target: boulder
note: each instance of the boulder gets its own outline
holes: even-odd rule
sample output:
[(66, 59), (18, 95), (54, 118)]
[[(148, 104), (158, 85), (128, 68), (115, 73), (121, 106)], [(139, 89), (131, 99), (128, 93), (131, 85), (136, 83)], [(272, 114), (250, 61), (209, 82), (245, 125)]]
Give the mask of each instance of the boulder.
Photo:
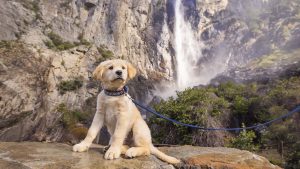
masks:
[(153, 156), (145, 156), (132, 159), (128, 159), (123, 156), (116, 160), (105, 160), (103, 157), (103, 152), (104, 146), (98, 145), (93, 145), (88, 152), (80, 153), (72, 152), (72, 147), (69, 145), (58, 143), (25, 142), (0, 142), (0, 168), (12, 168), (25, 169), (32, 168), (37, 169), (41, 168), (46, 169), (68, 168), (101, 169), (172, 169), (176, 168), (185, 169), (225, 169), (280, 169), (280, 167), (273, 165), (265, 158), (249, 152), (231, 148), (217, 147), (198, 147), (186, 145), (187, 146), (167, 147), (159, 147), (160, 150), (172, 156), (182, 159), (182, 163), (175, 166), (165, 163)]

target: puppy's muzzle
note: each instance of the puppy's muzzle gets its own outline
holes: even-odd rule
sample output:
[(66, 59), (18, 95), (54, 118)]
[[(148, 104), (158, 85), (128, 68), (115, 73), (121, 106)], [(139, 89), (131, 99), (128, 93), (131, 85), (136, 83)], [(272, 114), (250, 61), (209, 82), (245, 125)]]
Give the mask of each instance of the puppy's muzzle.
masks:
[(122, 75), (122, 71), (119, 70), (115, 72), (118, 76), (121, 76)]

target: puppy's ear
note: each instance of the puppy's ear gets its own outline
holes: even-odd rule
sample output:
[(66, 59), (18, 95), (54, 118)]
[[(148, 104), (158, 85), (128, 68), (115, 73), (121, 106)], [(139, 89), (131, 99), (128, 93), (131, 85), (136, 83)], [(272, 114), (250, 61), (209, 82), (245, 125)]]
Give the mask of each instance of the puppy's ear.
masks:
[(136, 69), (131, 63), (127, 62), (128, 77), (130, 79), (134, 78), (135, 77), (137, 72)]
[(101, 81), (103, 76), (104, 68), (105, 68), (103, 64), (101, 64), (97, 66), (93, 73), (94, 74), (92, 74), (94, 79), (99, 80)]

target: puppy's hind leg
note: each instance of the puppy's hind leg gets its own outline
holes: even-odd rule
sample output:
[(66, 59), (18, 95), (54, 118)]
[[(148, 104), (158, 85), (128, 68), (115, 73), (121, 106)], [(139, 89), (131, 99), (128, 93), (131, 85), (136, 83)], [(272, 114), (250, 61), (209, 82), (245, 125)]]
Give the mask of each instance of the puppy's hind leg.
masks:
[(132, 158), (139, 156), (146, 155), (150, 155), (150, 151), (149, 148), (145, 147), (132, 147), (128, 149), (125, 154), (127, 157)]
[[(129, 148), (129, 146), (127, 145), (122, 145), (121, 150), (121, 154), (125, 155), (125, 154)], [(104, 149), (104, 153), (106, 153), (106, 152), (109, 148), (111, 146), (106, 146)]]
[(123, 145), (121, 148), (121, 154), (125, 155), (125, 154), (129, 148), (129, 146), (127, 145)]
[(151, 136), (150, 131), (148, 127), (145, 122), (141, 119), (142, 120), (138, 120), (134, 123), (132, 131), (133, 131), (133, 135), (134, 143), (135, 147), (132, 147), (128, 149), (125, 155), (131, 158), (144, 155), (150, 155)]
[(160, 151), (152, 145), (151, 139), (151, 135), (150, 130), (144, 120), (140, 119), (134, 124), (133, 129), (133, 135), (136, 147), (131, 147), (133, 148), (128, 149), (125, 155), (132, 158), (133, 157), (139, 156), (142, 155), (149, 155), (150, 153), (154, 155), (160, 159), (171, 164), (175, 164), (180, 163), (180, 160), (177, 159), (173, 157), (169, 156), (164, 153)]

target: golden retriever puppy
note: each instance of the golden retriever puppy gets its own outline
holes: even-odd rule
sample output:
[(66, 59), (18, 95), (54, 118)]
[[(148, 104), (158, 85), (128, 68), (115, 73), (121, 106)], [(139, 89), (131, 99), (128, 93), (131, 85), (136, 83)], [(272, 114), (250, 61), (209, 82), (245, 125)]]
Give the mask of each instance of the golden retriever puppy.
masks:
[[(167, 155), (155, 148), (152, 143), (150, 131), (146, 123), (135, 105), (126, 94), (124, 90), (125, 84), (136, 75), (136, 69), (131, 64), (126, 61), (117, 59), (118, 60), (110, 60), (102, 62), (95, 70), (93, 73), (94, 78), (102, 82), (103, 91), (101, 91), (97, 98), (97, 109), (91, 126), (88, 131), (86, 138), (80, 143), (73, 146), (73, 151), (78, 152), (87, 151), (90, 146), (103, 125), (107, 126), (108, 131), (111, 136), (109, 149), (105, 152), (104, 158), (110, 160), (115, 159), (120, 157), (120, 154), (124, 154), (128, 157), (131, 158), (143, 155), (148, 155), (153, 154), (162, 160), (172, 164), (179, 163), (180, 161), (173, 157)], [(124, 141), (131, 131), (133, 135), (134, 146), (129, 148), (127, 145), (124, 145)]]

